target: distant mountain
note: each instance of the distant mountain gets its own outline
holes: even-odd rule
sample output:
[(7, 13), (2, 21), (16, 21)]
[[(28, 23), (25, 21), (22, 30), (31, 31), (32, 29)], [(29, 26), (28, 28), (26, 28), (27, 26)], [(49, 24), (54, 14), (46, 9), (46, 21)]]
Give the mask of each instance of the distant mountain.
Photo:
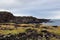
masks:
[(0, 12), (0, 23), (12, 22), (17, 23), (36, 23), (49, 22), (51, 20), (49, 19), (39, 19), (35, 17), (29, 16), (21, 16), (23, 17), (19, 16), (15, 16), (10, 12), (2, 11), (4, 12)]

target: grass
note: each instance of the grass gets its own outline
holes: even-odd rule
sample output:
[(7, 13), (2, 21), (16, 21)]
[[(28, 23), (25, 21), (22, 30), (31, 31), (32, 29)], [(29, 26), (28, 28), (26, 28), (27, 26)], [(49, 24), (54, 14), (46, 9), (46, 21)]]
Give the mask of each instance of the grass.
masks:
[[(41, 30), (45, 30), (44, 29), (50, 32), (55, 34), (60, 35), (60, 26), (56, 28), (55, 28), (51, 26), (48, 27), (46, 26), (48, 29), (42, 28), (46, 25), (42, 26), (42, 25), (38, 27), (40, 28), (35, 28), (34, 26), (37, 24), (20, 24), (20, 26), (23, 26), (28, 25), (28, 27), (18, 27), (16, 30), (15, 28), (12, 30), (0, 30), (0, 34), (6, 34), (4, 35), (11, 33), (12, 34), (16, 34), (24, 32), (26, 32), (26, 29), (30, 29), (28, 28), (37, 30), (38, 34)], [(11, 26), (10, 28), (12, 28)], [(33, 26), (34, 27), (32, 27), (32, 26)]]
[[(33, 30), (37, 30), (37, 33), (40, 34), (42, 30), (47, 30), (49, 32), (57, 35), (60, 35), (60, 26), (59, 26), (55, 28), (55, 27), (52, 27), (52, 26), (38, 25), (36, 26), (36, 24), (20, 24), (20, 27), (15, 28), (14, 26), (12, 27), (11, 25), (9, 28), (14, 30), (0, 30), (0, 34), (3, 34), (4, 35), (12, 34), (15, 35), (15, 34), (19, 34), (19, 33), (25, 33), (27, 29), (33, 29)], [(50, 38), (50, 40), (59, 40), (59, 39), (57, 39), (57, 38), (53, 37)], [(45, 40), (45, 38), (42, 38), (42, 40)], [(27, 28), (26, 26), (28, 26)], [(37, 26), (39, 26), (38, 28)], [(4, 27), (1, 27), (4, 28)], [(25, 26), (25, 27), (24, 27)], [(36, 27), (35, 26), (36, 26)], [(5, 27), (6, 28), (6, 27)], [(36, 27), (37, 27), (37, 28)]]

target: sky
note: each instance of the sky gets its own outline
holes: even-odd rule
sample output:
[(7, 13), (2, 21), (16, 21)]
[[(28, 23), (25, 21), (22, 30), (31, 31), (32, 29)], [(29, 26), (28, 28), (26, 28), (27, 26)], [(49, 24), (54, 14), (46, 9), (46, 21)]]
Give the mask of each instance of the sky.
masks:
[(60, 0), (0, 0), (0, 11), (8, 11), (12, 13), (16, 16), (33, 16), (39, 18), (53, 19), (60, 19)]

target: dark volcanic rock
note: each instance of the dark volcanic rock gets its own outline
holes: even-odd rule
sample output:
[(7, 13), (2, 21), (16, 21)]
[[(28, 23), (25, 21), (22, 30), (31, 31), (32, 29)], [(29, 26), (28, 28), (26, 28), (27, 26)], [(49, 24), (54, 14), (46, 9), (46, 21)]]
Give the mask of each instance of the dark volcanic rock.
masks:
[(17, 23), (37, 23), (48, 22), (51, 20), (47, 19), (40, 19), (30, 16), (26, 16), (28, 17), (24, 16), (22, 17), (15, 17), (15, 20), (13, 20)]
[(0, 12), (0, 23), (3, 23), (12, 21), (14, 18), (13, 14), (9, 12), (3, 11), (5, 12)]
[(11, 13), (9, 12), (3, 11), (1, 12), (0, 13), (0, 23), (10, 22), (21, 23), (38, 23), (47, 22), (51, 21), (48, 19), (40, 19), (30, 16), (22, 16), (24, 17), (19, 16), (15, 16)]

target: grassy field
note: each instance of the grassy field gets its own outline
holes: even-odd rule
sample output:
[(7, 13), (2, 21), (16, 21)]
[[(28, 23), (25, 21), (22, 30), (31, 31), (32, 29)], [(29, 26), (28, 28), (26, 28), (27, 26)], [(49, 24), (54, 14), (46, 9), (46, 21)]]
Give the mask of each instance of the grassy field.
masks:
[[(0, 34), (10, 34), (8, 33), (17, 34), (23, 32), (25, 32), (25, 30), (31, 28), (29, 29), (34, 29), (38, 31), (36, 32), (40, 32), (42, 30), (46, 30), (52, 33), (54, 33), (60, 35), (60, 26), (55, 27), (51, 26), (40, 25), (32, 24), (17, 24), (21, 26), (18, 26), (20, 27), (14, 28), (10, 26), (10, 28), (13, 28), (13, 30), (0, 30)], [(2, 26), (2, 28), (3, 28), (3, 27)]]
[[(38, 34), (42, 33), (44, 36), (45, 32), (44, 35), (42, 31), (44, 30), (50, 32), (52, 34), (56, 35), (60, 37), (60, 26), (55, 27), (57, 26), (51, 26), (39, 24), (18, 24), (19, 26), (18, 27), (14, 27), (12, 30), (8, 29), (4, 30), (0, 30), (0, 36), (1, 34), (4, 35), (8, 35), (9, 34), (16, 35), (20, 33), (26, 33), (27, 31), (26, 32), (27, 29), (36, 30)], [(59, 40), (59, 39), (55, 37), (52, 37), (49, 39), (54, 40)], [(11, 25), (10, 27), (12, 28)], [(2, 28), (3, 28), (3, 27), (2, 26)], [(43, 37), (43, 39), (44, 39), (44, 38)]]

